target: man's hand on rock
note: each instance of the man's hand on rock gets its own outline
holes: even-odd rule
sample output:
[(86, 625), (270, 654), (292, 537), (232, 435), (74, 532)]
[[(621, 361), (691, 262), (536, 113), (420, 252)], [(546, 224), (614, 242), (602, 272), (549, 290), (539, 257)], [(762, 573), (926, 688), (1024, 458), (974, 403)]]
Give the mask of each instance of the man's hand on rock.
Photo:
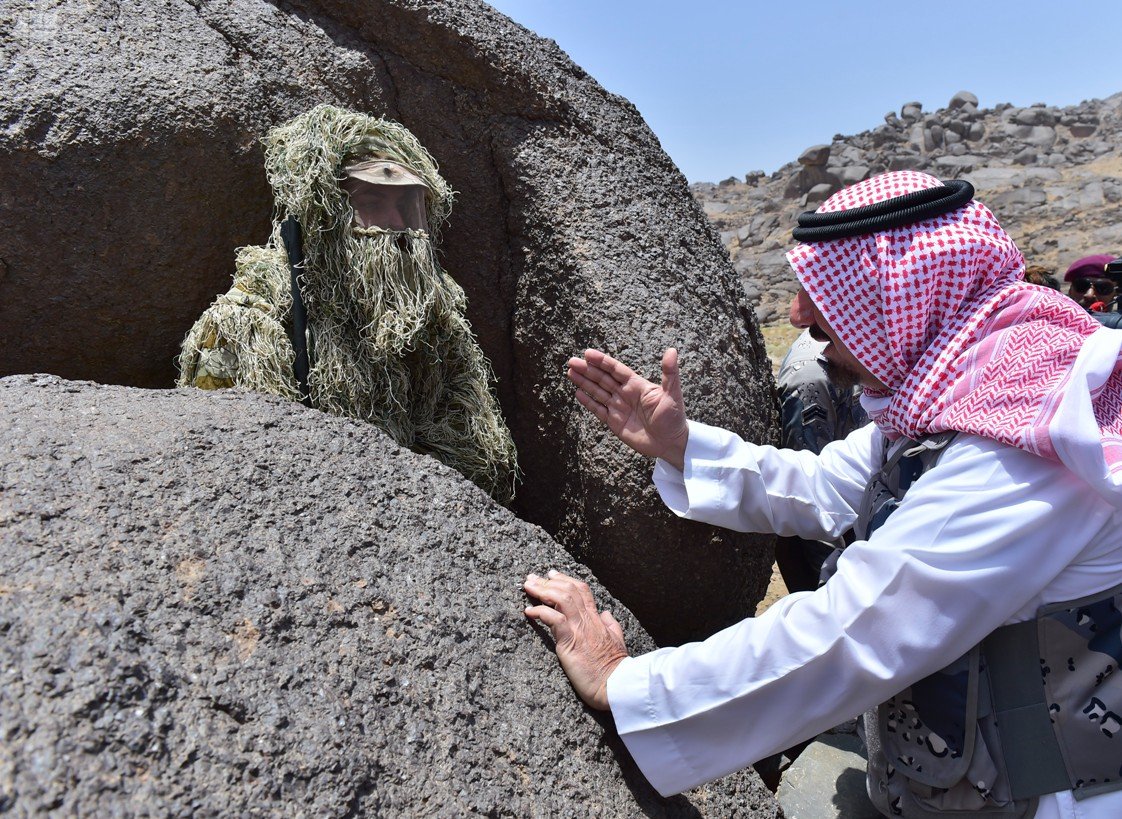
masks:
[(529, 573), (523, 587), (529, 595), (541, 601), (539, 605), (525, 607), (525, 615), (547, 626), (552, 633), (560, 663), (580, 698), (591, 707), (600, 710), (608, 710), (607, 681), (611, 673), (627, 654), (622, 628), (609, 611), (598, 612), (588, 584), (555, 571), (549, 571), (546, 578)]
[(582, 358), (569, 358), (567, 375), (578, 388), (576, 395), (578, 401), (606, 425), (622, 441), (640, 454), (662, 458), (680, 470), (683, 466), (688, 430), (679, 374), (677, 350), (670, 348), (665, 351), (662, 361), (662, 384), (657, 385), (641, 377), (624, 364), (598, 350), (588, 349)]

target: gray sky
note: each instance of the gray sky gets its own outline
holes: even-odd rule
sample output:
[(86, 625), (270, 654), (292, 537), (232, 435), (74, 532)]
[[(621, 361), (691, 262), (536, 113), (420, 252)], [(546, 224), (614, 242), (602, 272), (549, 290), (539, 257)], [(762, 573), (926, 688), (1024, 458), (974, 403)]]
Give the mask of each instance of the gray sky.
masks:
[(638, 107), (666, 150), (690, 181), (715, 181), (757, 169), (770, 173), (811, 145), (829, 142), (835, 133), (852, 134), (881, 125), (885, 113), (915, 99), (928, 111), (943, 107), (958, 90), (975, 92), (983, 108), (1002, 102), (1064, 106), (1122, 91), (1122, 0), (1049, 0), (944, 0), (935, 4), (880, 0), (769, 2), (721, 0), (488, 0), (495, 8), (542, 36), (553, 40), (607, 89), (625, 97)]

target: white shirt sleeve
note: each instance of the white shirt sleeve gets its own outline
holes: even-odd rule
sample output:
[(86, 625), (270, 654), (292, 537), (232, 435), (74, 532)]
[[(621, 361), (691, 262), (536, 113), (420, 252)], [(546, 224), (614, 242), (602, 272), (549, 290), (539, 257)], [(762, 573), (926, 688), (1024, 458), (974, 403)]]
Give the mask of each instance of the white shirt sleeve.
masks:
[[(758, 618), (745, 620), (703, 641), (623, 660), (608, 680), (608, 696), (617, 729), (645, 775), (660, 793), (670, 795), (732, 772), (849, 719), (958, 658), (1003, 623), (1030, 618), (1039, 605), (1111, 587), (1117, 582), (1118, 560), (1089, 560), (1074, 588), (1057, 581), (1110, 522), (1113, 510), (1065, 467), (985, 439), (962, 435), (949, 446), (938, 463), (913, 485), (893, 515), (870, 538), (847, 547), (834, 577), (819, 590), (789, 595)], [(659, 491), (688, 516), (760, 531), (770, 525), (785, 533), (834, 536), (851, 520), (871, 459), (872, 433), (861, 430), (818, 459), (744, 444), (722, 436), (700, 436), (677, 486), (664, 474)], [(708, 482), (731, 484), (731, 488), (704, 486)]]
[(863, 492), (884, 445), (884, 439), (872, 423), (852, 433), (846, 439), (828, 444), (819, 455), (806, 451), (783, 450), (750, 444), (729, 431), (690, 421), (684, 468), (682, 473), (660, 458), (656, 463), (654, 481), (665, 504), (679, 516), (739, 531), (773, 533), (786, 536), (795, 535), (810, 539), (832, 540), (853, 526)]

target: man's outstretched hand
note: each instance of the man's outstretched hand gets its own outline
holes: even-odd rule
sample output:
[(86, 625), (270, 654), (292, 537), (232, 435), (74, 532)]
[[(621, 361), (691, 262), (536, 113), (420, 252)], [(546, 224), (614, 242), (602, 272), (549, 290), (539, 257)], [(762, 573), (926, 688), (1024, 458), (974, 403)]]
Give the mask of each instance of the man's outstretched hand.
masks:
[(525, 608), (525, 615), (542, 623), (552, 631), (560, 663), (580, 698), (593, 709), (608, 710), (607, 679), (627, 654), (622, 628), (609, 611), (599, 612), (587, 584), (556, 571), (549, 571), (546, 578), (530, 573), (524, 583), (524, 590), (542, 603)]
[(640, 454), (664, 459), (681, 471), (683, 467), (688, 430), (679, 374), (677, 351), (669, 347), (662, 357), (662, 384), (657, 385), (641, 377), (624, 364), (598, 350), (587, 349), (582, 358), (569, 358), (567, 375), (577, 387), (576, 399), (606, 425), (622, 441)]

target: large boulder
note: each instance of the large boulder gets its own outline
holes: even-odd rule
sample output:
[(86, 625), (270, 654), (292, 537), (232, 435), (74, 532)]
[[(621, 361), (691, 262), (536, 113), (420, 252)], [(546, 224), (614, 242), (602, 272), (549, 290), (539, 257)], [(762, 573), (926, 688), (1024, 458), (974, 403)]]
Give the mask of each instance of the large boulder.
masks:
[(0, 8), (0, 57), (7, 69), (0, 104), (0, 294), (0, 374), (45, 371), (71, 378), (149, 387), (170, 386), (179, 340), (206, 305), (229, 285), (235, 247), (265, 240), (271, 209), (258, 139), (266, 129), (324, 101), (400, 120), (431, 150), (459, 197), (442, 242), (444, 266), (468, 292), (470, 320), (498, 375), (501, 406), (515, 436), (525, 477), (514, 506), (519, 515), (544, 527), (600, 576), (663, 643), (700, 637), (751, 612), (770, 578), (770, 538), (730, 534), (676, 520), (661, 507), (648, 480), (649, 465), (607, 438), (577, 407), (563, 376), (565, 359), (586, 346), (600, 346), (654, 375), (664, 346), (680, 347), (691, 416), (770, 442), (777, 428), (773, 386), (762, 340), (723, 247), (678, 172), (632, 105), (604, 90), (551, 43), (521, 28), (480, 0), (300, 0), (280, 5), (262, 0), (84, 2), (13, 0)]
[[(564, 816), (776, 816), (776, 804), (750, 770), (676, 798), (661, 799), (638, 772), (608, 719), (581, 707), (555, 660), (548, 638), (524, 618), (520, 581), (526, 570), (582, 571), (543, 531), (514, 517), (454, 471), (400, 448), (377, 429), (272, 398), (238, 392), (154, 391), (20, 376), (0, 380), (0, 808), (15, 815)], [(654, 647), (632, 616), (593, 581), (596, 595), (620, 617), (634, 652)]]

